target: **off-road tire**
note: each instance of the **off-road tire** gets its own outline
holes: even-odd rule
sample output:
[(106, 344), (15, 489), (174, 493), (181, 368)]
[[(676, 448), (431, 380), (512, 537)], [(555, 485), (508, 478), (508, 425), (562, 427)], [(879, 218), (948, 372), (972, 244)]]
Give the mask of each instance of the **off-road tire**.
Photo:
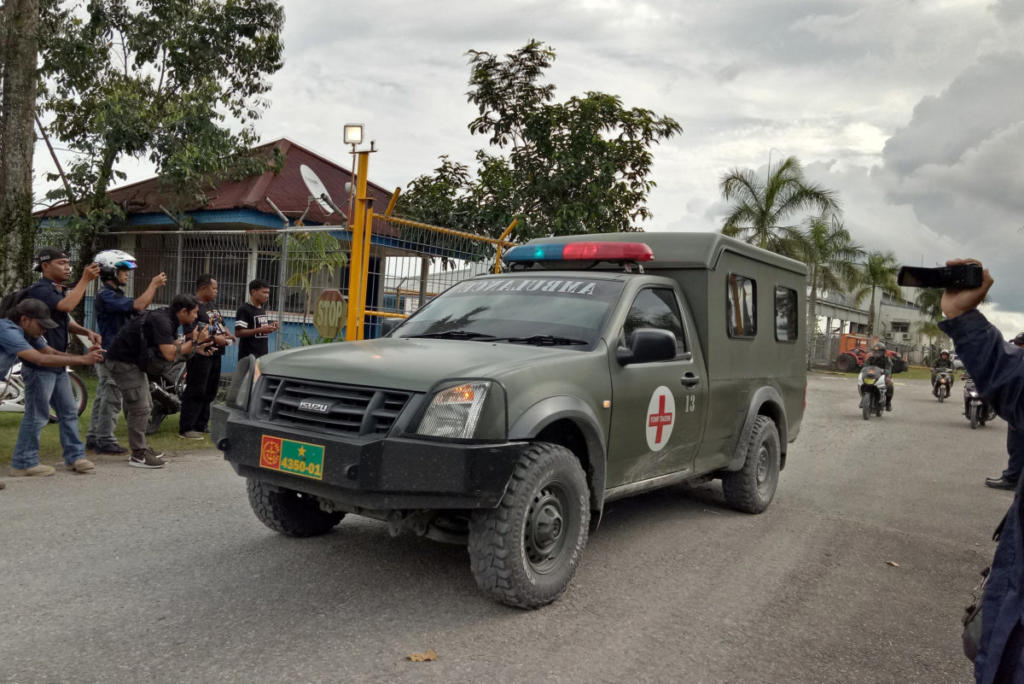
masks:
[(854, 372), (857, 370), (858, 366), (856, 358), (852, 355), (847, 353), (843, 353), (838, 356), (836, 360), (836, 368), (841, 372)]
[(504, 496), (497, 508), (474, 512), (470, 519), (468, 548), (473, 575), (479, 588), (493, 599), (511, 606), (530, 609), (545, 605), (557, 599), (568, 587), (580, 562), (588, 537), (590, 516), (588, 487), (584, 472), (576, 456), (565, 447), (549, 443), (537, 442), (528, 445), (520, 456)]
[(722, 478), (722, 487), (726, 502), (738, 510), (749, 513), (762, 513), (772, 501), (778, 485), (781, 459), (780, 439), (774, 422), (767, 416), (760, 415), (756, 418), (745, 447), (745, 461), (741, 470), (725, 474)]
[(254, 512), (261, 522), (271, 529), (287, 536), (298, 537), (308, 537), (326, 534), (344, 518), (344, 512), (324, 512), (319, 506), (315, 498), (295, 491), (271, 486), (253, 479), (247, 479), (247, 487), (249, 502)]

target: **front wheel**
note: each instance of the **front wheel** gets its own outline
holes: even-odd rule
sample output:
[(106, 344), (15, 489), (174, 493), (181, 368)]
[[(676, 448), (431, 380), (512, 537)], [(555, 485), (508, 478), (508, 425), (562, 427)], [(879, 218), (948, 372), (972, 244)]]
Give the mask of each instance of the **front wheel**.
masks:
[(342, 520), (344, 512), (324, 512), (314, 497), (295, 491), (271, 486), (253, 479), (247, 479), (248, 497), (252, 508), (258, 519), (271, 529), (287, 536), (298, 537), (306, 537), (322, 535), (328, 532)]
[[(88, 403), (88, 392), (82, 379), (72, 372), (68, 372), (68, 377), (70, 381), (72, 392), (77, 409), (77, 415), (80, 416), (84, 413)], [(55, 411), (51, 410), (49, 417), (49, 423), (56, 423), (58, 419)]]
[(971, 406), (969, 413), (969, 417), (971, 429), (976, 429), (979, 424), (979, 411), (977, 407)]
[(871, 403), (869, 397), (865, 394), (862, 399), (861, 405), (862, 409), (862, 415), (864, 420), (869, 420), (871, 412)]
[[(725, 474), (722, 479), (723, 493), (728, 504), (738, 510), (750, 513), (759, 513), (764, 511), (773, 499), (778, 484), (781, 458), (780, 442), (777, 429), (771, 418), (760, 414), (756, 419), (746, 446), (746, 453), (743, 467), (739, 471)], [(870, 402), (865, 398), (864, 406), (869, 406)]]
[(943, 403), (947, 395), (948, 390), (945, 385), (939, 387), (937, 394), (938, 402)]
[(474, 579), (481, 590), (499, 602), (522, 608), (536, 608), (554, 601), (566, 590), (574, 575), (587, 541), (590, 515), (588, 486), (582, 467), (573, 453), (561, 445), (539, 442), (528, 445), (517, 462), (506, 492), (497, 508), (474, 513), (470, 520), (468, 548)]

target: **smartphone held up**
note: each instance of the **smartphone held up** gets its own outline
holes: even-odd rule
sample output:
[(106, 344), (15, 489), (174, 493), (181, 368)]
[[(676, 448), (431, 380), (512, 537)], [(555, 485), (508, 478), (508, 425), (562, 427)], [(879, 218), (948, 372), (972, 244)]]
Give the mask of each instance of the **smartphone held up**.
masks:
[(982, 285), (983, 268), (978, 264), (972, 263), (966, 263), (949, 266), (930, 268), (906, 266), (902, 266), (897, 277), (897, 281), (900, 286), (923, 288), (935, 288), (955, 290), (968, 290), (977, 288)]

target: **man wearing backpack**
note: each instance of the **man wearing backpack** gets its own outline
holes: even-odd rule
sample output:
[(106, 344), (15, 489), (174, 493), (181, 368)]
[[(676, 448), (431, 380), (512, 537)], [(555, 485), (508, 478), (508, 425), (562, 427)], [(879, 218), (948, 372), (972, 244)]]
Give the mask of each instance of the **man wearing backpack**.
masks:
[[(166, 274), (160, 273), (152, 278), (147, 288), (134, 299), (126, 295), (123, 289), (136, 265), (134, 256), (120, 250), (103, 250), (95, 256), (95, 262), (99, 264), (102, 287), (98, 289), (94, 303), (97, 329), (109, 346), (113, 342), (121, 328), (132, 318), (145, 311), (154, 300), (157, 290), (167, 283)], [(98, 382), (86, 440), (86, 448), (100, 454), (123, 454), (128, 451), (117, 443), (114, 433), (118, 415), (122, 408), (122, 396), (105, 363), (100, 363), (95, 366)]]
[[(199, 302), (193, 295), (179, 294), (174, 297), (170, 306), (151, 311), (128, 322), (108, 349), (106, 361), (114, 381), (121, 390), (131, 449), (129, 466), (143, 468), (162, 468), (166, 462), (162, 454), (149, 447), (146, 437), (146, 430), (152, 408), (152, 403), (146, 369), (153, 364), (172, 363), (180, 358), (187, 358), (196, 353), (209, 353), (213, 351), (213, 343), (208, 328), (194, 325), (199, 312)], [(179, 326), (189, 331), (184, 342), (176, 337)]]
[[(42, 365), (29, 360), (22, 364), (22, 375), (26, 390), (25, 413), (20, 426), (12, 460), (12, 473), (17, 476), (38, 465), (39, 440), (42, 429), (49, 421), (49, 408), (53, 407), (57, 414), (65, 464), (70, 469), (83, 474), (95, 467), (85, 456), (85, 448), (78, 433), (78, 414), (69, 378), (63, 366)], [(72, 289), (67, 290), (64, 284), (71, 275), (70, 261), (65, 251), (52, 247), (43, 247), (37, 254), (37, 263), (34, 269), (42, 273), (42, 278), (25, 290), (25, 296), (42, 302), (48, 309), (48, 318), (55, 322), (55, 326), (43, 332), (49, 348), (58, 354), (66, 354), (69, 332), (88, 336), (92, 347), (98, 349), (101, 343), (100, 335), (83, 327), (71, 319), (69, 314), (81, 301), (90, 282), (99, 276), (99, 265), (90, 264)]]

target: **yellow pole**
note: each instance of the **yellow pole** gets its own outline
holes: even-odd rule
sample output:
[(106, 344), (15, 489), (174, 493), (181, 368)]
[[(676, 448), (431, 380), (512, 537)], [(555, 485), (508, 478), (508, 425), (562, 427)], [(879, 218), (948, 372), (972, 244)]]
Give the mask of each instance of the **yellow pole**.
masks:
[(374, 215), (372, 204), (372, 199), (365, 198), (365, 228), (363, 232), (363, 259), (360, 289), (361, 296), (359, 304), (360, 308), (357, 326), (358, 340), (365, 339), (364, 327), (366, 315), (366, 295), (368, 291), (368, 274), (370, 262), (372, 230), (372, 223)]
[(365, 205), (367, 181), (368, 151), (357, 153), (358, 163), (356, 182), (356, 197), (354, 214), (350, 221), (352, 231), (351, 240), (349, 270), (348, 301), (345, 341), (359, 340), (360, 315), (364, 307), (363, 294), (361, 287), (363, 280), (362, 275), (364, 267), (363, 236), (365, 225)]
[(514, 228), (517, 225), (518, 219), (514, 219), (498, 238), (499, 241), (496, 250), (496, 260), (494, 268), (494, 273), (501, 273), (501, 259), (503, 251), (501, 241), (504, 241), (505, 239)]

